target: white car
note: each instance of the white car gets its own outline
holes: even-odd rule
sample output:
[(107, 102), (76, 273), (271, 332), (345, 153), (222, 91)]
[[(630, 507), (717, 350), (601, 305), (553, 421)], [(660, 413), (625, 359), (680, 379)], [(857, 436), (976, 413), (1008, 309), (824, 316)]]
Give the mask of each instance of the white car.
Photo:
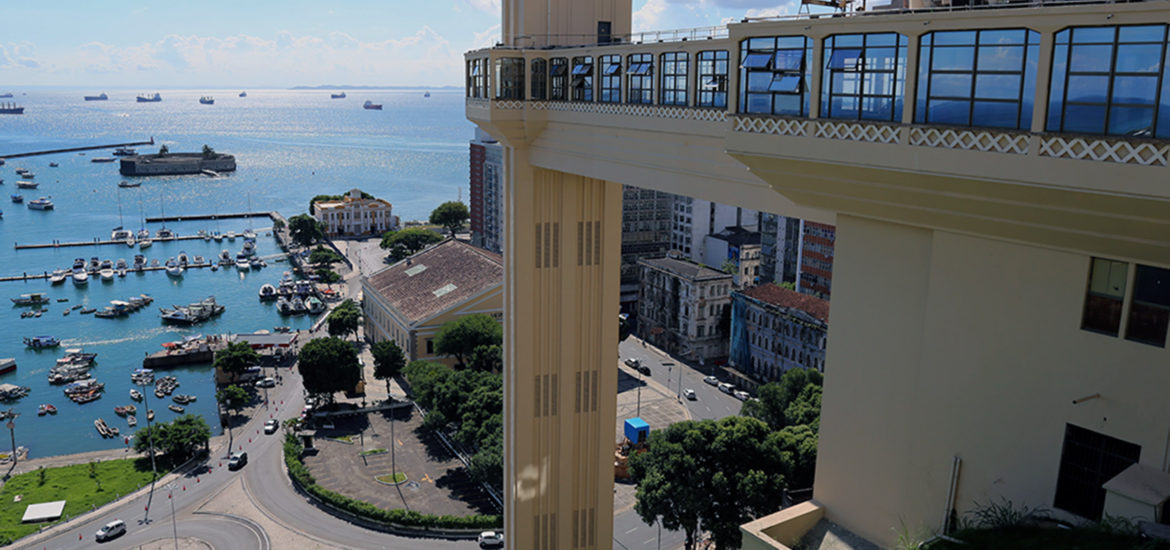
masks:
[(504, 538), (502, 533), (491, 531), (480, 532), (477, 540), (480, 548), (503, 548), (504, 544)]
[(683, 396), (690, 400), (696, 400), (697, 398), (696, 392), (692, 388), (687, 388), (683, 390)]
[(732, 395), (734, 394), (735, 388), (733, 384), (722, 382), (717, 385), (719, 390), (727, 394)]
[(275, 380), (271, 377), (266, 377), (262, 379), (255, 382), (255, 386), (259, 388), (272, 388), (276, 386)]
[(266, 421), (264, 425), (264, 432), (267, 434), (271, 434), (276, 432), (278, 428), (278, 421), (274, 419), (269, 419), (271, 420)]
[(121, 520), (115, 520), (109, 523), (108, 523), (96, 532), (95, 537), (97, 542), (102, 542), (121, 535), (126, 532), (126, 524)]
[(718, 378), (712, 375), (711, 376), (707, 376), (702, 380), (706, 383), (710, 385), (715, 386), (719, 384), (719, 382)]
[(748, 392), (741, 390), (734, 390), (733, 394), (735, 398), (745, 401), (750, 398), (750, 394)]

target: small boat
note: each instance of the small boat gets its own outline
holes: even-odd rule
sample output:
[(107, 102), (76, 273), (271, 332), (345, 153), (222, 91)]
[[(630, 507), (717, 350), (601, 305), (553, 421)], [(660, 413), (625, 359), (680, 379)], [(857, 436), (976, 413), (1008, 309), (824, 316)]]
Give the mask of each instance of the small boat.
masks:
[(229, 241), (233, 241), (237, 238), (237, 234), (233, 231), (226, 232), (226, 236)]
[(31, 293), (29, 294), (23, 294), (16, 298), (10, 298), (15, 305), (21, 306), (30, 305), (38, 305), (48, 303), (52, 300), (44, 293)]
[(124, 180), (118, 184), (119, 187), (126, 188), (133, 188), (141, 186), (141, 182), (131, 182)]
[(264, 265), (263, 261), (260, 258), (254, 257), (249, 260), (249, 264), (252, 270), (257, 270), (261, 269)]
[(186, 394), (176, 394), (171, 398), (174, 402), (181, 405), (185, 405), (190, 403), (196, 400), (196, 397)]
[(155, 389), (154, 393), (158, 399), (165, 399), (166, 395), (166, 393), (161, 389)]
[(27, 205), (29, 209), (38, 210), (50, 210), (54, 208), (54, 204), (49, 198), (45, 197), (40, 197), (42, 198), (35, 199), (28, 202)]
[(176, 265), (171, 265), (166, 267), (166, 272), (168, 276), (175, 278), (183, 278), (183, 267)]
[(89, 277), (88, 273), (86, 272), (84, 268), (77, 268), (75, 267), (71, 275), (72, 280), (75, 286), (83, 286), (87, 285)]
[(132, 427), (136, 427), (138, 422), (137, 421), (136, 417), (132, 415), (128, 415), (126, 418), (128, 426)]
[(290, 315), (292, 312), (291, 302), (284, 297), (282, 295), (278, 300), (276, 305), (278, 313), (282, 315)]
[(150, 236), (150, 231), (142, 226), (135, 235), (138, 240), (148, 239)]
[(98, 310), (95, 308), (83, 308), (78, 312), (81, 314), (93, 314)]
[(223, 238), (223, 235), (218, 231), (214, 231), (212, 234), (212, 238), (217, 242), (222, 242)]
[(101, 280), (104, 282), (109, 282), (114, 280), (115, 274), (114, 270), (111, 268), (103, 268), (99, 272)]
[(278, 294), (276, 289), (273, 285), (269, 284), (265, 284), (260, 287), (258, 294), (261, 301), (267, 301), (274, 300), (278, 298)]
[(84, 96), (84, 101), (101, 101), (108, 100), (108, 95), (104, 92), (98, 95), (92, 96), (88, 95)]
[(189, 264), (189, 258), (185, 251), (180, 251), (177, 258), (178, 265), (185, 267)]
[(325, 308), (324, 303), (319, 299), (314, 296), (307, 298), (305, 303), (307, 307), (309, 313), (315, 315), (324, 312)]
[(213, 105), (214, 103), (214, 98), (210, 96), (204, 96), (199, 99), (199, 103), (205, 105)]
[(161, 102), (162, 100), (161, 95), (157, 92), (151, 95), (143, 94), (137, 96), (136, 101), (141, 103), (144, 102)]
[(47, 414), (47, 411), (46, 404), (41, 404), (38, 406), (37, 415), (39, 416), (43, 416)]
[(138, 241), (138, 246), (140, 250), (145, 249), (151, 247), (153, 243), (150, 238), (145, 238)]
[(363, 108), (367, 110), (382, 110), (383, 107), (382, 104), (376, 104), (368, 100), (363, 104)]
[(185, 411), (184, 407), (178, 406), (179, 405), (170, 404), (172, 405), (168, 405), (168, 409), (169, 409), (174, 412), (181, 414)]
[(132, 156), (136, 155), (136, 150), (132, 148), (126, 147), (119, 147), (114, 150), (112, 154), (115, 156)]
[(134, 415), (137, 413), (137, 409), (135, 405), (131, 404), (129, 404), (124, 407), (126, 413), (130, 415)]
[(142, 401), (143, 397), (142, 393), (136, 389), (129, 389), (130, 398), (136, 401)]
[(174, 232), (167, 228), (163, 227), (156, 231), (156, 239), (160, 240), (164, 240), (173, 239), (175, 236)]
[(341, 92), (339, 93), (332, 93), (330, 97), (332, 98), (330, 99), (338, 99), (345, 98), (347, 97), (345, 92)]
[(126, 269), (128, 266), (126, 260), (122, 258), (119, 258), (114, 265), (115, 269)]
[(134, 237), (130, 237), (124, 240), (125, 243), (128, 248), (134, 248), (137, 244), (135, 239)]
[(95, 428), (102, 437), (105, 438), (111, 437), (112, 433), (111, 431), (103, 419), (99, 418), (94, 421)]
[(125, 407), (121, 406), (115, 406), (114, 409), (115, 414), (119, 416), (126, 416), (127, 413)]
[(127, 239), (133, 239), (133, 232), (129, 230), (125, 229), (121, 226), (119, 226), (114, 228), (111, 232), (110, 241), (124, 241)]
[(51, 162), (48, 166), (54, 168), (59, 167), (59, 164), (56, 162)]
[(307, 313), (308, 309), (303, 300), (300, 296), (295, 296), (291, 301), (291, 310), (293, 315), (299, 315)]
[(119, 278), (123, 278), (126, 276), (127, 272), (127, 268), (123, 267), (117, 270), (117, 275)]
[(95, 157), (91, 158), (91, 163), (113, 163), (116, 159), (112, 157)]
[(246, 255), (242, 253), (237, 255), (235, 262), (235, 267), (240, 271), (246, 271), (250, 270), (251, 266), (250, 262)]
[(40, 185), (36, 182), (23, 180), (17, 180), (16, 184), (18, 188), (29, 189), (35, 189)]
[(194, 265), (201, 266), (205, 264), (206, 263), (204, 257), (200, 255), (196, 255), (193, 259), (192, 262), (193, 260)]
[(239, 97), (244, 98), (242, 97), (247, 97), (247, 95), (246, 91), (241, 91), (238, 96)]
[(17, 364), (15, 358), (4, 358), (0, 360), (0, 374), (6, 374), (15, 371), (17, 367)]
[(29, 179), (35, 179), (36, 175), (33, 172), (26, 170), (21, 173), (22, 177)]
[(23, 203), (24, 199), (22, 195), (18, 194), (12, 194), (11, 197), (11, 201), (14, 203)]
[(424, 94), (424, 98), (428, 98), (432, 96), (431, 95), (429, 91), (426, 91)]
[(155, 414), (152, 408), (147, 411), (147, 420), (149, 421), (153, 421)]
[(37, 336), (33, 337), (25, 337), (23, 341), (27, 347), (36, 348), (45, 348), (56, 347), (60, 345), (60, 340), (52, 336)]

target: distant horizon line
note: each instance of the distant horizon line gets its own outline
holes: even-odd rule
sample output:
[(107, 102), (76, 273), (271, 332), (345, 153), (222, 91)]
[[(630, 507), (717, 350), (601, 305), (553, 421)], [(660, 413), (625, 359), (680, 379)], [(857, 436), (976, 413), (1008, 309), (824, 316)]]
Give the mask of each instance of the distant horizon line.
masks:
[(236, 90), (240, 91), (257, 90), (277, 90), (284, 91), (295, 90), (299, 91), (308, 90), (445, 90), (462, 90), (461, 86), (448, 85), (438, 86), (415, 85), (409, 86), (346, 85), (323, 85), (311, 86), (303, 85), (290, 87), (274, 86), (244, 87), (213, 86), (203, 87), (181, 86), (164, 86), (160, 87), (144, 86), (110, 86), (106, 87), (78, 85), (51, 85), (47, 84), (29, 85), (9, 85), (0, 85), (0, 93), (9, 93), (26, 89), (86, 90), (100, 93), (106, 90), (134, 90), (142, 93), (143, 88), (151, 91), (164, 90), (185, 90), (189, 91), (202, 90)]

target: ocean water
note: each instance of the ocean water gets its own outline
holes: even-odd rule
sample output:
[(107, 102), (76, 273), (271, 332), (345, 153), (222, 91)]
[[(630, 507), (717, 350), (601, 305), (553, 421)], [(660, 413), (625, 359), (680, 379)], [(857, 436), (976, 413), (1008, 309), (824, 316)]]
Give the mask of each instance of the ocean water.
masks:
[[(0, 154), (155, 139), (155, 147), (138, 147), (139, 152), (155, 152), (162, 143), (174, 152), (199, 151), (204, 144), (237, 157), (237, 172), (224, 177), (182, 176), (139, 178), (141, 188), (119, 188), (118, 163), (91, 163), (90, 158), (111, 155), (109, 150), (10, 159), (1, 168), (0, 243), (26, 244), (107, 239), (114, 225), (155, 230), (163, 224), (143, 222), (144, 217), (277, 210), (287, 217), (306, 212), (308, 200), (316, 194), (339, 194), (356, 187), (390, 201), (401, 219), (424, 219), (440, 202), (457, 199), (467, 184), (467, 143), (473, 128), (464, 118), (461, 93), (409, 91), (351, 91), (346, 99), (330, 99), (328, 91), (247, 90), (248, 98), (237, 98), (238, 91), (215, 94), (215, 106), (199, 105), (200, 91), (164, 91), (162, 103), (136, 103), (134, 92), (112, 92), (107, 102), (84, 102), (81, 96), (95, 91), (35, 91), (13, 99), (27, 108), (23, 116), (0, 115)], [(256, 246), (270, 267), (255, 272), (188, 270), (182, 279), (172, 279), (159, 270), (105, 283), (93, 278), (86, 287), (52, 286), (47, 280), (0, 282), (0, 300), (42, 290), (54, 300), (40, 318), (20, 318), (23, 307), (0, 305), (0, 357), (16, 357), (18, 371), (0, 376), (0, 382), (31, 387), (28, 398), (0, 405), (22, 414), (15, 422), (15, 440), (35, 457), (121, 447), (123, 440), (102, 440), (92, 425), (98, 416), (127, 432), (125, 421), (113, 414), (113, 406), (131, 403), (129, 373), (162, 344), (188, 335), (254, 331), (283, 325), (305, 329), (315, 321), (310, 317), (282, 317), (256, 297), (261, 284), (276, 282), (289, 264), (275, 262), (280, 250), (266, 231), (268, 218), (166, 223), (181, 236), (202, 230), (239, 231), (252, 226), (260, 235)], [(22, 250), (0, 245), (0, 277), (68, 268), (75, 257), (131, 260), (138, 250), (119, 245)], [(104, 398), (84, 405), (75, 405), (45, 379), (48, 371), (69, 346), (99, 353), (92, 375), (107, 386)], [(200, 397), (186, 411), (202, 414), (219, 434), (210, 366), (170, 370), (182, 383), (178, 391)], [(228, 308), (225, 315), (193, 327), (164, 325), (157, 308), (192, 302), (211, 295)], [(198, 240), (157, 243), (141, 253), (161, 262), (181, 252), (213, 258), (224, 248), (235, 254), (243, 243)], [(77, 303), (95, 307), (142, 293), (155, 297), (155, 304), (125, 318), (103, 319), (63, 310)], [(53, 211), (35, 211), (9, 201), (7, 195), (19, 192), (27, 199), (48, 195), (56, 205)], [(64, 340), (61, 349), (26, 350), (23, 336), (52, 335)], [(38, 190), (17, 190), (17, 167), (35, 172)], [(56, 416), (37, 417), (39, 403), (52, 403), (60, 410)], [(158, 421), (176, 416), (150, 395)], [(366, 111), (360, 105), (367, 99), (384, 104), (384, 111)], [(138, 404), (140, 426), (145, 425), (144, 406)]]

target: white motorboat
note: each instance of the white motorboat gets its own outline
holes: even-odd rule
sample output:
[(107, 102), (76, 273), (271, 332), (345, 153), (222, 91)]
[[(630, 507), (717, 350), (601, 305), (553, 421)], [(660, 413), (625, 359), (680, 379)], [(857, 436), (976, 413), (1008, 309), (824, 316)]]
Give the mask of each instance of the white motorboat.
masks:
[(250, 271), (250, 263), (247, 257), (243, 257), (237, 256), (235, 263), (236, 268), (240, 271)]
[(113, 281), (115, 276), (115, 271), (111, 268), (107, 267), (100, 270), (99, 273), (102, 281), (106, 282)]
[(138, 245), (140, 250), (142, 250), (151, 247), (153, 243), (150, 238), (146, 238), (138, 241)]
[(310, 296), (305, 302), (309, 313), (315, 315), (322, 313), (325, 309), (324, 303), (319, 299), (314, 296)]
[(183, 267), (176, 265), (166, 267), (167, 275), (174, 278), (181, 278), (183, 275)]
[(68, 272), (62, 269), (58, 269), (53, 271), (50, 277), (50, 281), (52, 285), (56, 285), (63, 284), (68, 276)]
[(125, 240), (125, 243), (127, 247), (132, 248), (136, 246), (136, 241), (134, 237), (130, 237)]
[(226, 236), (229, 241), (233, 241), (236, 239), (237, 235), (235, 232), (229, 231), (226, 235)]
[(31, 200), (26, 203), (29, 209), (42, 210), (49, 210), (54, 208), (54, 205), (52, 201), (46, 197), (42, 197), (37, 199)]
[(157, 230), (156, 235), (156, 239), (161, 240), (165, 240), (172, 239), (176, 236), (173, 231), (164, 227)]
[(220, 252), (219, 258), (219, 265), (229, 266), (233, 264), (234, 262), (230, 253), (228, 250), (225, 249)]
[(258, 294), (261, 301), (265, 301), (277, 299), (279, 296), (277, 290), (273, 285), (269, 284), (265, 284), (260, 287)]
[(184, 251), (180, 251), (177, 258), (178, 265), (185, 267), (190, 263), (188, 255)]
[(84, 286), (88, 284), (88, 280), (89, 278), (88, 273), (83, 270), (75, 270), (71, 275), (74, 286)]
[(136, 233), (135, 237), (140, 240), (148, 239), (150, 236), (150, 231), (144, 228), (142, 228)]
[(120, 226), (113, 229), (111, 233), (111, 241), (123, 241), (133, 238), (133, 232), (124, 228)]

